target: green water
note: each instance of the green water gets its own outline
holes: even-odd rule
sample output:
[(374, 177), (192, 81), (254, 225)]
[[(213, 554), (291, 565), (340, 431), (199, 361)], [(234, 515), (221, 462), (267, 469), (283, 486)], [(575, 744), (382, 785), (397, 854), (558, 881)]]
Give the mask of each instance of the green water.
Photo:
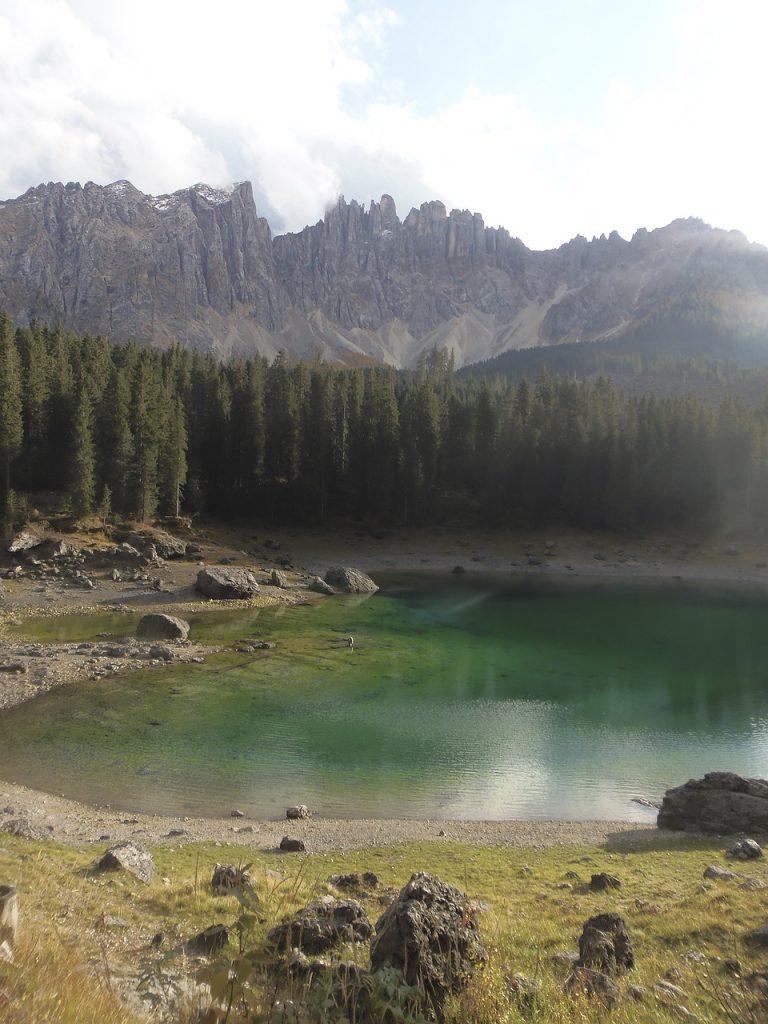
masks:
[[(631, 801), (634, 796), (657, 797), (669, 786), (712, 769), (730, 769), (750, 775), (768, 776), (768, 599), (763, 595), (688, 589), (576, 585), (424, 575), (384, 579), (382, 591), (370, 599), (327, 599), (318, 605), (277, 611), (208, 613), (192, 618), (192, 637), (207, 642), (257, 637), (276, 641), (274, 651), (218, 656), (203, 665), (142, 672), (61, 690), (0, 715), (0, 776), (79, 799), (154, 812), (226, 814), (236, 806), (255, 816), (278, 816), (290, 803), (303, 802), (324, 816), (499, 818), (617, 818), (647, 820), (653, 813)], [(134, 628), (135, 617), (107, 616), (42, 620), (33, 628), (37, 636), (90, 640), (105, 630), (117, 636)], [(348, 633), (356, 637), (353, 650), (343, 642)]]

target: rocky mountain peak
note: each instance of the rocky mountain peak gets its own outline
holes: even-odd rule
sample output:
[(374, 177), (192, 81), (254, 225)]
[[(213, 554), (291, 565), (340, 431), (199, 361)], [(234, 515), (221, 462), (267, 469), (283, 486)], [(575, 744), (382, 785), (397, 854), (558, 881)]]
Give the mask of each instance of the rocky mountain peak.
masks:
[(322, 355), (345, 363), (371, 359), (407, 366), (434, 344), (453, 348), (459, 364), (522, 346), (615, 337), (641, 323), (661, 306), (685, 305), (687, 296), (713, 295), (710, 308), (740, 309), (750, 330), (763, 330), (768, 322), (768, 254), (736, 232), (721, 232), (691, 217), (652, 231), (638, 230), (628, 242), (615, 231), (589, 241), (580, 235), (554, 250), (532, 251), (505, 229), (487, 227), (480, 212), (447, 208), (439, 199), (424, 202), (400, 220), (393, 197), (385, 193), (367, 206), (340, 196), (315, 225), (273, 238), (267, 221), (258, 215), (249, 181), (218, 188), (201, 183), (164, 195), (150, 197), (123, 179), (108, 185), (48, 182), (0, 204), (0, 303), (19, 322), (34, 317), (123, 339), (133, 337), (165, 345), (174, 340), (225, 355), (258, 351), (271, 355), (284, 348), (296, 356)]

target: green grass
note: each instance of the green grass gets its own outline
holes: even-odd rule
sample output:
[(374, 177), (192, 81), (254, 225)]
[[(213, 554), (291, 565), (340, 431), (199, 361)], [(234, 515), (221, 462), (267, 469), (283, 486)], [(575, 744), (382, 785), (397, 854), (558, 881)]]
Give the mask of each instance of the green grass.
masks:
[[(744, 935), (768, 917), (768, 890), (744, 891), (734, 881), (703, 884), (703, 870), (709, 863), (724, 863), (721, 844), (691, 840), (682, 846), (614, 852), (600, 847), (518, 848), (505, 850), (444, 843), (425, 843), (338, 854), (280, 855), (230, 845), (202, 844), (153, 848), (158, 875), (147, 887), (123, 874), (94, 875), (87, 872), (102, 846), (82, 850), (1, 836), (0, 880), (19, 886), (23, 935), (18, 966), (0, 966), (0, 1020), (21, 1024), (127, 1024), (135, 1019), (110, 997), (111, 979), (162, 958), (147, 948), (155, 932), (166, 933), (166, 949), (214, 922), (233, 923), (239, 909), (233, 897), (212, 897), (208, 887), (214, 862), (253, 862), (252, 875), (266, 918), (248, 938), (248, 945), (257, 948), (270, 924), (316, 895), (332, 891), (326, 880), (330, 874), (355, 870), (374, 870), (387, 888), (399, 889), (415, 870), (429, 870), (488, 906), (481, 914), (482, 932), (491, 957), (488, 966), (449, 1011), (449, 1018), (469, 1024), (500, 1024), (505, 1021), (597, 1021), (606, 1015), (598, 1004), (563, 995), (565, 971), (551, 962), (553, 953), (575, 951), (583, 922), (594, 913), (614, 909), (625, 917), (635, 945), (637, 967), (622, 984), (650, 987), (670, 971), (689, 996), (686, 1006), (702, 1020), (728, 1020), (728, 991), (735, 984), (722, 966), (722, 959), (738, 958), (745, 974), (765, 967), (766, 956), (744, 942)], [(649, 992), (641, 1004), (627, 996), (611, 1015), (618, 1022), (680, 1021), (681, 1011), (663, 1005)], [(621, 890), (595, 895), (573, 881), (565, 889), (566, 873), (575, 871), (584, 881), (601, 869), (620, 877)], [(509, 978), (517, 971), (538, 982), (541, 989), (532, 1009), (525, 1011), (509, 987)], [(273, 991), (257, 979), (253, 996), (254, 1009), (264, 1013)], [(102, 914), (123, 918), (128, 927), (115, 930), (96, 927)], [(768, 881), (768, 864), (743, 865), (743, 873)], [(383, 909), (378, 898), (365, 901), (373, 921)], [(748, 1003), (738, 1004), (740, 1021), (750, 1021)], [(686, 957), (693, 951), (708, 958), (703, 966)], [(364, 964), (366, 949), (345, 950)]]

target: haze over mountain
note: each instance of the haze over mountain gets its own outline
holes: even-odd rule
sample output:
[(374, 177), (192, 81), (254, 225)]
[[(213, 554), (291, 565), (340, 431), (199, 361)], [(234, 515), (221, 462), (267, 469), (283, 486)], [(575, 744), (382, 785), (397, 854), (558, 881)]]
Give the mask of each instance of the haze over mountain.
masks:
[(680, 325), (722, 335), (724, 342), (768, 337), (768, 251), (737, 232), (714, 229), (695, 219), (679, 220), (655, 231), (638, 230), (628, 242), (615, 233), (588, 241), (580, 236), (554, 250), (534, 251), (503, 228), (486, 228), (481, 215), (429, 201), (400, 219), (388, 195), (367, 206), (340, 198), (321, 221), (296, 233), (273, 236), (266, 220), (258, 215), (248, 181), (220, 191), (201, 184), (165, 196), (149, 197), (124, 180), (106, 186), (48, 183), (0, 204), (0, 303), (18, 323), (36, 318), (120, 340), (134, 338), (164, 346), (176, 341), (221, 355), (286, 352), (298, 358), (319, 355), (344, 364), (373, 360), (408, 367), (434, 345), (453, 349), (459, 366), (522, 347), (612, 339), (650, 331), (657, 343), (673, 342)]

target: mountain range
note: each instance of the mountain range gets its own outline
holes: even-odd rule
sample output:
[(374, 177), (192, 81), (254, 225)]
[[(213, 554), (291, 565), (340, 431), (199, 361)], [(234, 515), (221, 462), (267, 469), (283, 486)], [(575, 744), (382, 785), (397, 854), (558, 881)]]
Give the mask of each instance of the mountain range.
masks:
[(768, 347), (768, 251), (737, 232), (712, 228), (695, 218), (681, 219), (655, 230), (639, 229), (629, 241), (615, 233), (590, 240), (580, 236), (553, 250), (534, 251), (503, 228), (486, 227), (482, 215), (428, 201), (400, 220), (390, 195), (365, 205), (340, 197), (320, 221), (297, 232), (273, 236), (267, 221), (258, 215), (250, 182), (219, 190), (200, 184), (163, 196), (146, 195), (125, 180), (106, 185), (48, 182), (0, 204), (0, 304), (17, 323), (37, 319), (122, 340), (134, 338), (164, 346), (176, 341), (222, 356), (285, 351), (297, 358), (321, 357), (343, 364), (374, 362), (410, 367), (432, 346), (452, 348), (460, 366), (516, 349), (651, 335), (657, 345), (673, 345), (679, 330), (719, 335), (731, 346), (740, 339)]

